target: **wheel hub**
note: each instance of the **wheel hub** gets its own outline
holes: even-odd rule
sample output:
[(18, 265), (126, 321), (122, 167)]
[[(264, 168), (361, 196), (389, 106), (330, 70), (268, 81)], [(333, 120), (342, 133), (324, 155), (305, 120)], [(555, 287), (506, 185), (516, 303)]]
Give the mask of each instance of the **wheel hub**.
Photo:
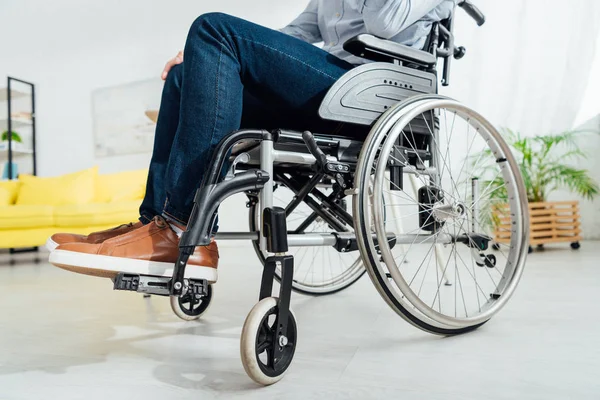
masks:
[(466, 212), (466, 207), (462, 203), (446, 204), (440, 202), (432, 205), (432, 213), (434, 217), (437, 222), (442, 222), (446, 221), (450, 219), (456, 219), (460, 218), (464, 216)]

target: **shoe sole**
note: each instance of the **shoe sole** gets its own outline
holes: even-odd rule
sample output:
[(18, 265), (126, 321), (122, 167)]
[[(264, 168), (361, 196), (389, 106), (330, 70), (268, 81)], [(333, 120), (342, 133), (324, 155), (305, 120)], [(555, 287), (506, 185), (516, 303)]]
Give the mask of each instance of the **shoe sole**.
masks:
[[(173, 277), (174, 263), (161, 262), (151, 261), (82, 253), (63, 250), (54, 250), (50, 255), (49, 262), (57, 267), (74, 272), (92, 276), (108, 278), (115, 278), (118, 273), (122, 273), (151, 276), (168, 277)], [(185, 278), (194, 279), (204, 279), (211, 283), (216, 283), (218, 276), (217, 269), (212, 267), (200, 266), (190, 264), (186, 265)]]
[(57, 243), (51, 239), (53, 238), (48, 238), (46, 242), (45, 247), (51, 252), (52, 252), (58, 247), (58, 243)]

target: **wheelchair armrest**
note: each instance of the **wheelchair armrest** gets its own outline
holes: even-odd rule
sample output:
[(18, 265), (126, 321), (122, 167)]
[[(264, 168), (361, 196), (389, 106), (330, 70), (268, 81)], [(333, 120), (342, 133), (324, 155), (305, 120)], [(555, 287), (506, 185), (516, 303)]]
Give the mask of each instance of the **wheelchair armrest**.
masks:
[(433, 66), (437, 61), (435, 56), (427, 52), (415, 49), (392, 41), (379, 38), (369, 34), (359, 34), (345, 42), (343, 48), (350, 53), (359, 57), (375, 61), (390, 62), (396, 60), (403, 62), (415, 63), (427, 67)]

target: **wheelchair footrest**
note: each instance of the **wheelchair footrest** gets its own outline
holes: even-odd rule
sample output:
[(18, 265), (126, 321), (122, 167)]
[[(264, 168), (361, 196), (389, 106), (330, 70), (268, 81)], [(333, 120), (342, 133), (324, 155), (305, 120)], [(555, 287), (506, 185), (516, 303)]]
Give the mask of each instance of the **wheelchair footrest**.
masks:
[(149, 294), (166, 296), (170, 295), (169, 290), (172, 278), (162, 277), (148, 276), (133, 274), (120, 273), (115, 276), (113, 290), (119, 290), (132, 291)]
[[(170, 296), (172, 277), (162, 277), (120, 273), (115, 276), (113, 290), (119, 290), (132, 291), (140, 293), (164, 296)], [(209, 284), (207, 280), (200, 280), (184, 279), (182, 294), (186, 294), (197, 295), (203, 297), (208, 296), (208, 288)]]
[(114, 280), (114, 284), (113, 289), (116, 290), (137, 291), (139, 286), (140, 276), (138, 275), (132, 275), (121, 273), (119, 273)]

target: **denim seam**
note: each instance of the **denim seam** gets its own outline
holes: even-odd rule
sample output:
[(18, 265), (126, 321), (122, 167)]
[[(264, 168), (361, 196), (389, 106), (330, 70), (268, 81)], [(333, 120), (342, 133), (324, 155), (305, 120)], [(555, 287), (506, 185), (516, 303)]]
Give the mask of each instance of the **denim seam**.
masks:
[(266, 48), (281, 54), (300, 63), (309, 68), (335, 81), (338, 79), (320, 70), (305, 62), (298, 58), (267, 45), (262, 43), (257, 42), (251, 39), (246, 38), (241, 36), (233, 35), (235, 37), (239, 39), (247, 41)]
[(219, 113), (219, 91), (220, 79), (222, 59), (223, 49), (224, 46), (221, 42), (221, 46), (219, 55), (217, 73), (215, 89), (215, 99), (216, 97), (215, 104), (215, 119), (209, 143), (212, 147), (213, 138), (214, 140), (214, 135), (216, 130)]
[[(250, 42), (255, 44), (272, 50), (298, 62), (315, 71), (321, 74), (330, 78), (335, 81), (338, 79), (326, 73), (299, 59), (298, 58), (283, 52), (277, 49), (259, 42), (254, 41), (254, 40), (237, 35), (230, 35), (228, 36), (233, 37)], [(205, 21), (213, 30), (218, 31), (209, 21)], [(221, 55), (224, 44), (220, 42), (221, 46)], [(220, 63), (220, 58), (219, 61)]]
[[(333, 80), (335, 83), (338, 79), (320, 70), (305, 62), (298, 58), (286, 53), (282, 52), (282, 51), (262, 43), (257, 42), (251, 39), (241, 36), (233, 34), (227, 34), (227, 36), (236, 38), (247, 41), (266, 48), (281, 54), (304, 65), (305, 66)], [(215, 28), (209, 21), (205, 21), (212, 29), (219, 33), (223, 36), (226, 36)], [(221, 51), (219, 59), (219, 72), (220, 70), (221, 57), (223, 50), (224, 44), (220, 42), (221, 46)], [(285, 35), (285, 33), (281, 33)]]

